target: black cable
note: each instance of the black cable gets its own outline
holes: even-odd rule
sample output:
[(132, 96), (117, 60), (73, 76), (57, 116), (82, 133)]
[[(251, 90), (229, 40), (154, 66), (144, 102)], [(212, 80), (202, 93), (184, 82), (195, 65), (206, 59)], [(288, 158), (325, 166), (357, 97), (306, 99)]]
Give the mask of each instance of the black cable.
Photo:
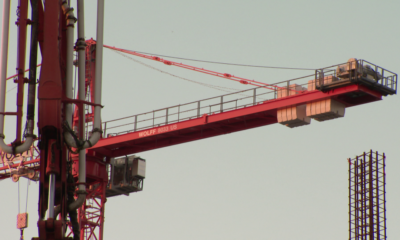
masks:
[[(306, 68), (302, 68), (282, 67), (267, 66), (255, 65), (241, 64), (231, 63), (219, 62), (203, 60), (193, 59), (178, 57), (171, 56), (158, 54), (144, 52), (131, 50), (124, 49), (120, 48), (120, 49), (128, 51), (136, 52), (138, 53), (152, 55), (156, 56), (172, 58), (177, 59), (192, 61), (200, 62), (217, 64), (228, 65), (240, 66), (247, 67), (266, 68), (278, 69), (293, 70), (311, 70), (315, 71), (316, 69)], [(111, 49), (114, 50), (118, 50), (116, 49)]]

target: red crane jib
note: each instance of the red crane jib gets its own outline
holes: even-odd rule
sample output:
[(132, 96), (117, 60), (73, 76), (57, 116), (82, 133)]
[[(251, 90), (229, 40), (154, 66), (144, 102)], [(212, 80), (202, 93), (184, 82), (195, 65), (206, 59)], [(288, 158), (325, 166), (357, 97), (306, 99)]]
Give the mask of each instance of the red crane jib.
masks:
[[(325, 92), (317, 90), (309, 91), (291, 96), (267, 101), (260, 104), (220, 113), (214, 114), (205, 114), (201, 117), (162, 126), (100, 139), (100, 141), (87, 151), (110, 157), (122, 156), (183, 143), (234, 132), (277, 123), (277, 110), (283, 108), (315, 101), (331, 98), (344, 104), (348, 107), (375, 101), (382, 99), (382, 95), (378, 92), (371, 90), (366, 87), (361, 85), (354, 84)], [(354, 98), (349, 97), (349, 93), (365, 93), (364, 97)]]

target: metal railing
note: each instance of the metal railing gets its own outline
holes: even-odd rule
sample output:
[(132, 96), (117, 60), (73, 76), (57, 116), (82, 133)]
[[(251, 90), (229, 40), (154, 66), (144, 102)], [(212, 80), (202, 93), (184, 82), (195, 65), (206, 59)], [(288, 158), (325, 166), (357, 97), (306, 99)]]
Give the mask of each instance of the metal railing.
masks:
[(361, 80), (369, 82), (371, 84), (378, 85), (381, 87), (386, 88), (388, 92), (397, 93), (397, 84), (398, 76), (397, 74), (365, 60), (361, 59), (360, 60), (350, 61), (340, 64), (330, 66), (325, 68), (315, 70), (315, 76), (317, 87), (323, 89), (324, 85), (328, 85), (332, 83), (330, 81), (326, 82), (327, 77), (333, 77), (337, 81), (342, 81), (349, 80), (353, 82), (357, 82)]
[[(306, 91), (307, 87), (307, 80), (304, 84), (305, 79), (312, 79), (314, 74), (306, 76), (272, 84), (265, 87), (258, 87), (205, 99), (155, 110), (148, 112), (103, 122), (102, 121), (103, 137), (114, 136), (161, 126), (198, 118), (205, 114), (210, 115), (255, 105), (278, 98), (280, 96), (287, 96)], [(295, 89), (291, 88), (293, 84), (297, 84), (297, 86), (301, 86), (302, 90)], [(303, 84), (299, 83), (303, 79)]]

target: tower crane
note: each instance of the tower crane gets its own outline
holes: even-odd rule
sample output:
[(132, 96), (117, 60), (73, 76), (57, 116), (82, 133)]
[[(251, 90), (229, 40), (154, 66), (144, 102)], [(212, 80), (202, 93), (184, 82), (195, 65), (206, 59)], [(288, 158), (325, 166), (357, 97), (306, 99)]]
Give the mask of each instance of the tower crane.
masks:
[[(39, 214), (38, 221), (39, 237), (33, 239), (92, 239), (103, 239), (104, 219), (104, 206), (107, 197), (126, 195), (143, 190), (146, 160), (132, 154), (277, 123), (291, 128), (309, 125), (312, 120), (323, 121), (344, 117), (346, 108), (381, 100), (383, 96), (397, 94), (397, 74), (365, 60), (351, 59), (347, 62), (316, 70), (314, 75), (273, 84), (268, 84), (171, 61), (119, 48), (103, 45), (103, 22), (104, 0), (98, 0), (97, 39), (85, 41), (83, 1), (78, 1), (78, 39), (74, 47), (74, 29), (76, 18), (67, 1), (47, 1), (31, 0), (32, 19), (27, 21), (28, 0), (21, 0), (19, 5), (20, 15), (18, 27), (18, 87), (16, 112), (5, 112), (4, 106), (6, 77), (10, 0), (4, 0), (0, 82), (0, 146), (1, 152), (0, 179), (12, 177), (17, 182), (20, 176), (39, 181)], [(155, 110), (109, 121), (100, 122), (103, 47), (144, 58), (254, 86), (255, 88)], [(4, 118), (7, 114), (17, 116), (16, 140), (9, 144), (4, 143)], [(73, 48), (78, 53), (79, 87), (78, 97), (74, 98), (72, 91)], [(25, 62), (26, 28), (30, 23), (32, 30), (29, 71), (29, 78), (24, 78)], [(27, 128), (22, 139), (22, 119), (23, 87), (25, 83), (29, 84), (28, 95)], [(36, 86), (37, 44), (41, 48), (42, 62), (38, 86)], [(38, 136), (34, 136), (35, 93), (36, 87), (38, 91)], [(21, 230), (26, 226), (26, 217), (19, 216)], [(76, 106), (73, 112), (72, 104)], [(90, 106), (86, 112), (85, 106)]]

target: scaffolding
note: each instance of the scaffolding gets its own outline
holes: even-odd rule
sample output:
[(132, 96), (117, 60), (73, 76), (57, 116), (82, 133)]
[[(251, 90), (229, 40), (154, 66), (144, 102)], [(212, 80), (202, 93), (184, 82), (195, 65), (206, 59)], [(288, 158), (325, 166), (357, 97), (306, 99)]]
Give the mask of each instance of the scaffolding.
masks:
[(384, 152), (382, 155), (371, 150), (352, 159), (348, 158), (349, 168), (349, 240), (387, 240), (386, 229), (386, 187), (385, 162), (386, 158)]

